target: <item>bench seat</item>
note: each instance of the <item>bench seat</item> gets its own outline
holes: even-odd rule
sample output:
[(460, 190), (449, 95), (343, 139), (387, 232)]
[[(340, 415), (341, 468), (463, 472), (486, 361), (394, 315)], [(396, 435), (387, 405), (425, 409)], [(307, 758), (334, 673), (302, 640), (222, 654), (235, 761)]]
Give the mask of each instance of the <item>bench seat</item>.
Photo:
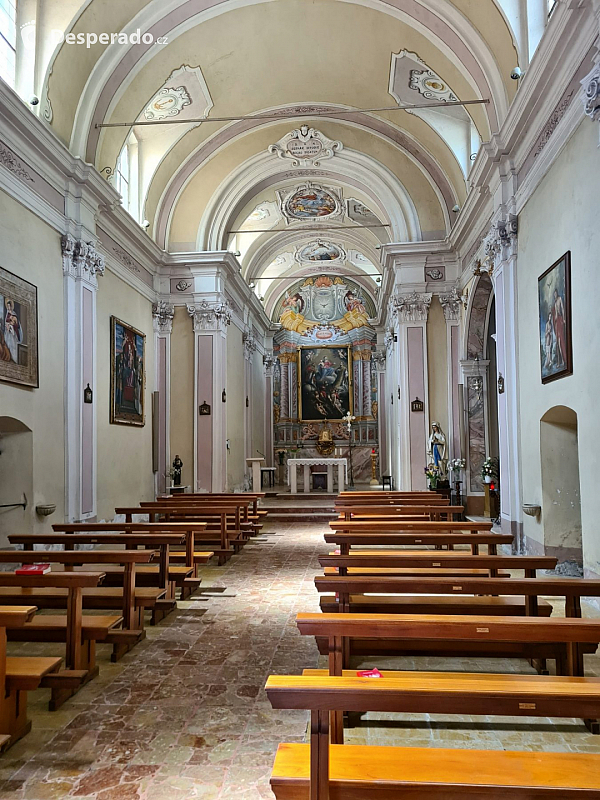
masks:
[[(495, 751), (343, 745), (331, 745), (330, 750), (330, 800), (434, 800), (505, 800), (511, 798), (522, 800), (597, 800), (600, 795), (600, 773), (597, 755), (570, 753)], [(310, 750), (309, 744), (279, 744), (271, 779), (271, 787), (278, 800), (309, 800)]]
[[(27, 623), (21, 628), (7, 628), (8, 639), (12, 641), (41, 641), (64, 642), (66, 638), (68, 620), (67, 616), (37, 614), (32, 621)], [(82, 638), (85, 640), (104, 641), (111, 630), (119, 626), (123, 620), (123, 616), (109, 615), (84, 615), (82, 619)]]
[[(0, 602), (10, 602), (14, 604), (26, 603), (35, 605), (41, 608), (65, 608), (67, 603), (68, 589), (51, 587), (47, 588), (36, 588), (0, 587)], [(123, 604), (123, 591), (117, 587), (82, 588), (83, 608), (94, 609), (121, 609)], [(165, 594), (165, 590), (151, 587), (136, 587), (134, 599), (135, 606), (146, 609), (155, 607), (157, 603)]]
[[(490, 569), (436, 568), (431, 568), (423, 567), (419, 568), (407, 567), (348, 567), (347, 572), (349, 576), (376, 575), (387, 575), (403, 577), (451, 577), (455, 578), (464, 577), (490, 577)], [(338, 574), (338, 569), (335, 567), (324, 567), (324, 575), (333, 575)], [(510, 572), (499, 570), (495, 577), (500, 578), (510, 578)]]
[(42, 681), (46, 676), (59, 670), (63, 659), (59, 657), (14, 657), (8, 656), (6, 660), (6, 681), (8, 690), (23, 691), (33, 691), (39, 688)]
[[(500, 597), (463, 595), (459, 596), (431, 595), (378, 595), (350, 594), (350, 613), (405, 614), (444, 614), (522, 616), (526, 616), (526, 599), (522, 596), (506, 596)], [(321, 595), (320, 600), (320, 609), (325, 613), (336, 613), (339, 607), (334, 595)], [(552, 605), (541, 598), (538, 604), (538, 616), (549, 617), (552, 613)]]

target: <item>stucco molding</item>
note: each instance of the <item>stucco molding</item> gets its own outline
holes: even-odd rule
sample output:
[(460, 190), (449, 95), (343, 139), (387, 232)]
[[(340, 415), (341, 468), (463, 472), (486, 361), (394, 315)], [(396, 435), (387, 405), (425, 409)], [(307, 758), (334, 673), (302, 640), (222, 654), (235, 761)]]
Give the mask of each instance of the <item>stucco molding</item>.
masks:
[(328, 138), (318, 130), (307, 125), (301, 125), (300, 127), (291, 131), (274, 144), (268, 146), (268, 152), (283, 160), (291, 161), (293, 167), (319, 167), (323, 161), (333, 158), (335, 154), (343, 149), (342, 141), (335, 141)]
[(257, 349), (257, 342), (251, 330), (245, 330), (242, 334), (242, 339), (244, 350), (244, 356), (247, 361), (252, 362), (253, 356)]
[(386, 370), (387, 354), (386, 350), (376, 350), (371, 353), (371, 359), (373, 364), (375, 368), (378, 373), (387, 371)]
[(583, 88), (584, 94), (583, 98), (584, 102), (584, 111), (586, 115), (596, 122), (600, 122), (600, 52), (598, 58), (592, 70), (585, 77), (581, 82)]

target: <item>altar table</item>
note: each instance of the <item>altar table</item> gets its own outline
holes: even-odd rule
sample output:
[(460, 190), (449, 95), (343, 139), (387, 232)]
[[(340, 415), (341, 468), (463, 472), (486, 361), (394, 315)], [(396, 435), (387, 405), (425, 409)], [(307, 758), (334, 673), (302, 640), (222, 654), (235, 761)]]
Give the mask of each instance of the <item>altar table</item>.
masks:
[(327, 466), (327, 492), (331, 494), (334, 492), (333, 468), (337, 466), (338, 470), (338, 491), (343, 492), (345, 484), (345, 478), (347, 471), (347, 459), (343, 458), (298, 458), (294, 459), (288, 459), (288, 482), (290, 486), (290, 494), (297, 494), (297, 466), (304, 466), (304, 492), (310, 492), (310, 466)]

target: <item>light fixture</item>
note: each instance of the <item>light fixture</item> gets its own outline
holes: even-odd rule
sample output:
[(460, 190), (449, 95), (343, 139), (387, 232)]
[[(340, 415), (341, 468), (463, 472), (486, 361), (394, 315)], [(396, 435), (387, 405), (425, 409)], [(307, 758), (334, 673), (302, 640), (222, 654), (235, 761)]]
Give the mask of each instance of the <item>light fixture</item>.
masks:
[(460, 210), (460, 206), (457, 204), (455, 204), (452, 209), (453, 214), (454, 213), (458, 213)]
[(84, 403), (87, 404), (92, 404), (93, 402), (93, 392), (91, 388), (89, 382), (83, 392), (84, 398)]
[(222, 402), (225, 403), (226, 403), (227, 398), (226, 394), (226, 390), (224, 389), (223, 388), (222, 395)]
[(150, 226), (150, 222), (146, 219), (145, 218), (141, 224), (141, 225), (146, 231)]

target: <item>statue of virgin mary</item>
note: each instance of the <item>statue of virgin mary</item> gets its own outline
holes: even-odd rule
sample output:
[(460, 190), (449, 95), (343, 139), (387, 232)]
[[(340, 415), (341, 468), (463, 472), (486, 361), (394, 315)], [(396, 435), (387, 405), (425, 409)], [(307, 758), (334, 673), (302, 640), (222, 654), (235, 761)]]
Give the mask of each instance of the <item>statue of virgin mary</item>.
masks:
[(441, 428), (438, 422), (433, 422), (431, 434), (428, 441), (428, 456), (429, 462), (435, 466), (439, 470), (442, 477), (446, 478), (447, 448), (446, 437)]

